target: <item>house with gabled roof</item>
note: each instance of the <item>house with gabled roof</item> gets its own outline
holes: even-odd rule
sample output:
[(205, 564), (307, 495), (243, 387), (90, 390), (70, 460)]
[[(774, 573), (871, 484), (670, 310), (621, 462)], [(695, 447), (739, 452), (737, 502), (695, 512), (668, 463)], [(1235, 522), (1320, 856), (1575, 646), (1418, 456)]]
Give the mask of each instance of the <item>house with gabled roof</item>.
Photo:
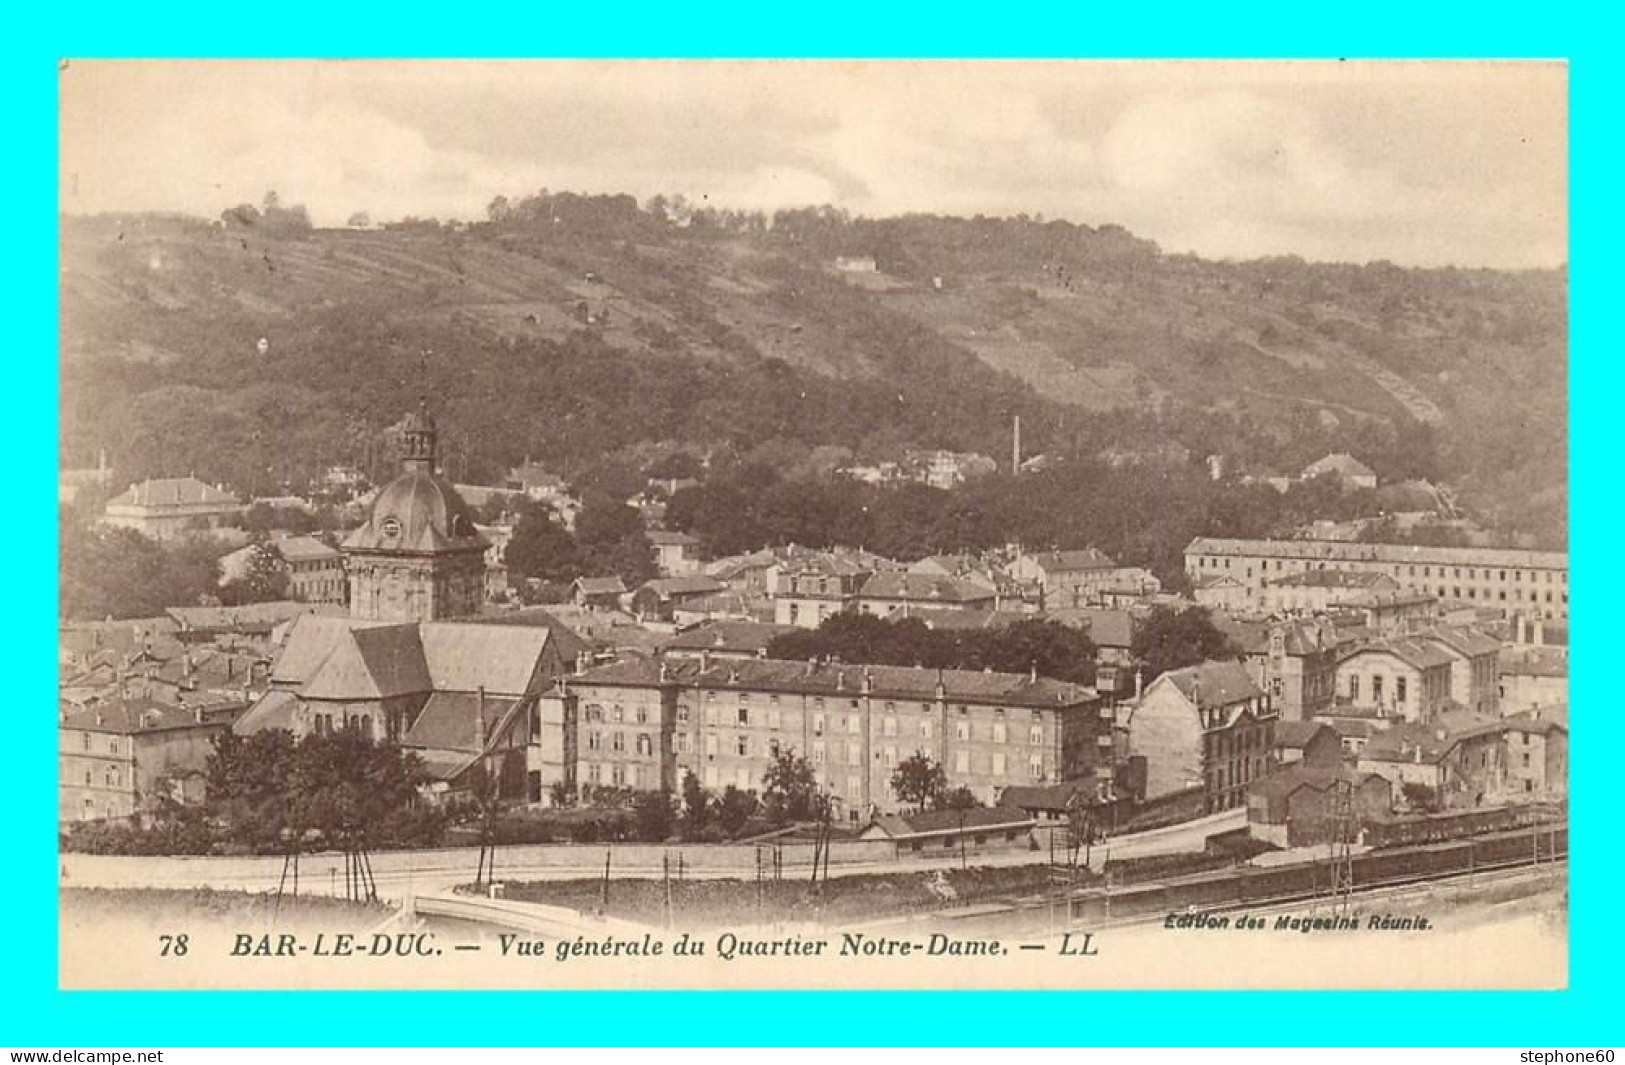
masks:
[(1364, 488), (1377, 488), (1377, 474), (1362, 462), (1347, 453), (1331, 453), (1310, 464), (1302, 471), (1301, 479), (1306, 481), (1323, 476), (1333, 476), (1345, 489)]
[(1455, 809), (1501, 804), (1507, 796), (1506, 720), (1458, 710), (1442, 712), (1429, 722), (1409, 721), (1396, 723), (1374, 735), (1359, 753), (1358, 770), (1380, 774), (1393, 784), (1396, 802), (1405, 801), (1404, 785), (1424, 785), (1442, 808)]
[(172, 539), (196, 531), (204, 531), (236, 523), (242, 516), (243, 508), (236, 496), (189, 475), (188, 477), (150, 479), (136, 484), (106, 503), (103, 520), (108, 525), (131, 529), (158, 540)]
[(1247, 785), (1271, 772), (1275, 763), (1274, 732), (1279, 716), (1271, 698), (1259, 687), (1242, 664), (1232, 661), (1210, 661), (1163, 673), (1147, 686), (1140, 700), (1128, 709), (1127, 744), (1136, 777), (1143, 774), (1143, 798), (1151, 799), (1200, 789), (1205, 812), (1212, 813), (1245, 805)]

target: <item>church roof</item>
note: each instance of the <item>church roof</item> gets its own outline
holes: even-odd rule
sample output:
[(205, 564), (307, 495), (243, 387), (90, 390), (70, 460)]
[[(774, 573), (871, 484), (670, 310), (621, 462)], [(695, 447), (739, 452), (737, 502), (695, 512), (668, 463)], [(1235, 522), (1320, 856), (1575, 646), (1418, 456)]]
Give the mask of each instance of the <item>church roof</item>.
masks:
[(347, 638), (340, 637), (329, 656), (301, 693), (306, 699), (367, 701), (429, 691), (432, 685), (422, 645), (412, 623), (353, 630)]
[(512, 625), (492, 625), (473, 622), (428, 622), (419, 627), (422, 652), (435, 691), (475, 692), (483, 686), (489, 695), (522, 695), (538, 683), (539, 663), (554, 629), (548, 626)]
[(483, 734), (487, 741), (499, 732), (499, 726), (518, 703), (518, 699), (485, 697), (482, 708), (477, 695), (463, 692), (437, 692), (431, 696), (401, 741), (403, 746), (448, 751), (478, 752), (484, 750), (484, 743), (476, 742), (477, 732), (475, 717), (483, 709), (484, 723)]
[(466, 503), (449, 482), (435, 474), (415, 469), (404, 472), (381, 491), (373, 502), (370, 518), (345, 541), (345, 550), (396, 551), (407, 553), (435, 553), (464, 550), (484, 550), (490, 545), (476, 528), (472, 515)]

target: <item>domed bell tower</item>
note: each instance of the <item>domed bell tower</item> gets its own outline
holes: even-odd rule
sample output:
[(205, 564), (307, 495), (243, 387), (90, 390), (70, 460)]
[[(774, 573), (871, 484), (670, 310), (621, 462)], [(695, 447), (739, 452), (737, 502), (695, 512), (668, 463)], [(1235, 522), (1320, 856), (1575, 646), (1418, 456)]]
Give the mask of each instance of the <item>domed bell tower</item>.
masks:
[(369, 518), (343, 545), (351, 586), (351, 615), (360, 618), (397, 621), (427, 621), (476, 615), (484, 601), (486, 541), (475, 528), (470, 510), (452, 486), (436, 473), (437, 426), (425, 407), (408, 414), (395, 428), (401, 451), (402, 473), (376, 495)]

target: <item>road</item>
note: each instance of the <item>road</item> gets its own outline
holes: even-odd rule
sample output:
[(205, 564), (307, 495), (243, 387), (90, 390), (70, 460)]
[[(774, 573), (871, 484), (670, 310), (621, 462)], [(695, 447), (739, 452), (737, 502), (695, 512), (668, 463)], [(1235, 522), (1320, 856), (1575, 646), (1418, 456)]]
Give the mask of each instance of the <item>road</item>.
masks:
[[(684, 855), (686, 879), (749, 879), (754, 877), (754, 850), (740, 847), (690, 846), (542, 845), (498, 848), (497, 878), (508, 881), (589, 879), (603, 876), (607, 852), (612, 878), (658, 878), (663, 875), (662, 855)], [(62, 888), (137, 888), (275, 891), (283, 874), (282, 858), (147, 857), (65, 854), (61, 857)], [(389, 901), (440, 892), (473, 880), (478, 848), (428, 850), (376, 852), (369, 857), (380, 896)], [(1108, 860), (1201, 850), (1208, 835), (1244, 826), (1245, 810), (1236, 810), (1180, 824), (1113, 838), (1092, 848), (1089, 865), (1099, 871)], [(830, 877), (934, 871), (959, 865), (961, 857), (951, 850), (940, 857), (829, 862)], [(298, 889), (303, 894), (341, 896), (345, 895), (344, 855), (325, 853), (302, 856)], [(969, 865), (1005, 867), (1044, 863), (1050, 858), (1047, 849), (971, 854)], [(805, 875), (811, 868), (806, 862), (785, 861), (785, 876)]]

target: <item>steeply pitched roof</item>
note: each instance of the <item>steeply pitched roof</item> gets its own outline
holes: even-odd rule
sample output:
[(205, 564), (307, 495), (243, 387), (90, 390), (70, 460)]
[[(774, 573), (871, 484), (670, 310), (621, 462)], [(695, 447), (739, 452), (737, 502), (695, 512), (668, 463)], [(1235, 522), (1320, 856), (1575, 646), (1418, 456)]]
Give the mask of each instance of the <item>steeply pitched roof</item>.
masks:
[(420, 690), (474, 692), (483, 686), (489, 695), (521, 695), (540, 684), (538, 665), (552, 631), (546, 626), (488, 625), (475, 622), (424, 622), (419, 628), (422, 656), (426, 666), (425, 685)]
[(1264, 694), (1241, 663), (1230, 661), (1209, 661), (1165, 673), (1157, 679), (1156, 684), (1170, 683), (1200, 709), (1221, 708), (1258, 698)]
[(274, 660), (271, 674), (273, 683), (281, 686), (306, 684), (313, 678), (339, 645), (345, 634), (356, 629), (386, 626), (388, 622), (365, 620), (342, 616), (305, 615), (297, 618), (291, 627), (280, 651)]
[(1499, 641), (1475, 629), (1465, 627), (1437, 626), (1415, 635), (1417, 639), (1434, 643), (1467, 657), (1478, 657), (1498, 652), (1502, 646)]
[(476, 743), (476, 717), (481, 707), (478, 695), (465, 692), (437, 692), (429, 698), (400, 742), (404, 747), (476, 753), (485, 749), (500, 730), (506, 718), (519, 704), (519, 699), (487, 696), (483, 705), (484, 726), (483, 743)]
[(233, 733), (242, 736), (273, 729), (293, 731), (295, 714), (300, 706), (298, 698), (293, 692), (284, 690), (272, 690), (263, 696), (241, 717), (232, 726)]
[(370, 628), (358, 628), (338, 637), (334, 647), (315, 675), (299, 692), (303, 698), (321, 700), (368, 701), (430, 691), (432, 685), (415, 625), (406, 623)]

